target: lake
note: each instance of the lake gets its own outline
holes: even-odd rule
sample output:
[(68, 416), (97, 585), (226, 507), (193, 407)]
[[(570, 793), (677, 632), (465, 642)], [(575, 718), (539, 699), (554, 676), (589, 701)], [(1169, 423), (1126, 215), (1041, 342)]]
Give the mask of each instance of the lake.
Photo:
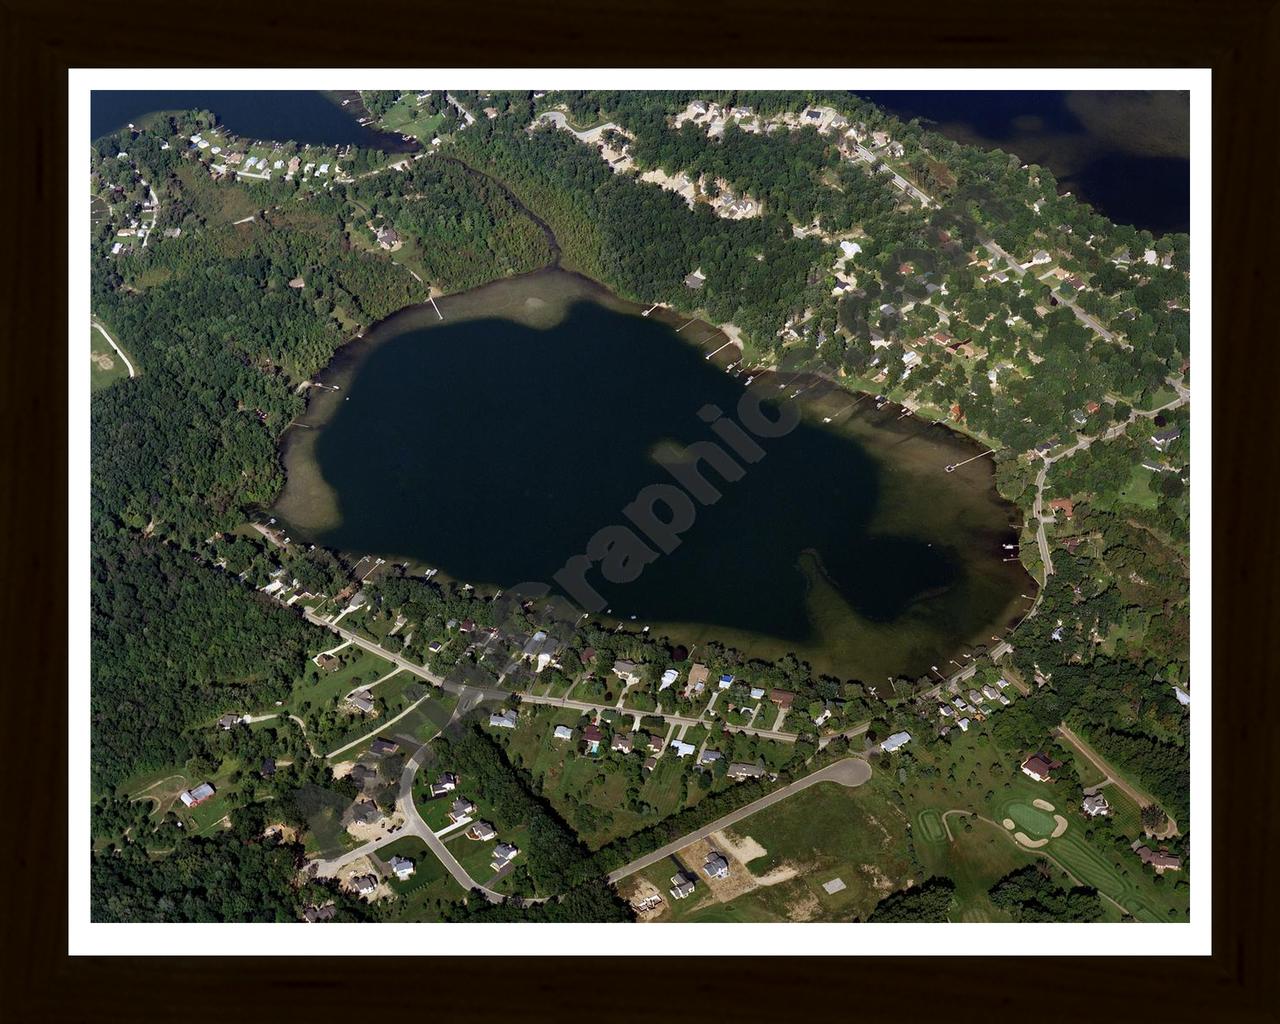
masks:
[(1190, 212), (1190, 139), (1189, 94), (1184, 92), (1034, 91), (871, 91), (858, 94), (904, 120), (917, 118), (955, 141), (1015, 153), (1024, 161), (1048, 167), (1058, 180), (1060, 191), (1071, 191), (1114, 222), (1147, 229), (1156, 235), (1188, 231)]
[[(372, 553), (438, 569), (451, 578), (501, 587), (552, 578), (602, 527), (628, 523), (622, 511), (645, 486), (674, 480), (658, 459), (700, 441), (722, 442), (698, 413), (710, 402), (736, 421), (745, 383), (720, 369), (730, 355), (706, 358), (726, 337), (706, 324), (646, 318), (593, 282), (563, 271), (546, 270), (439, 300), (442, 322), (430, 305), (402, 311), (343, 349), (321, 379), (340, 391), (315, 390), (302, 424), (288, 431), (283, 450), (288, 482), (274, 510), (293, 535), (354, 554)], [(803, 421), (783, 437), (758, 440), (765, 453), (732, 481), (704, 472), (723, 497), (701, 506), (671, 554), (659, 554), (629, 583), (608, 583), (597, 570), (587, 576), (615, 617), (694, 644), (716, 637), (764, 658), (793, 651), (821, 670), (875, 682), (892, 673), (924, 674), (968, 643), (986, 641), (1025, 609), (1034, 584), (1001, 545), (1016, 542), (1020, 515), (994, 493), (991, 462), (983, 458), (950, 475), (943, 468), (981, 451), (941, 426), (929, 425), (814, 379), (764, 374), (750, 385), (754, 394), (782, 400), (803, 387)]]
[[(94, 90), (91, 96), (91, 136), (94, 140), (158, 111), (200, 109), (213, 111), (222, 125), (241, 137), (260, 140), (291, 141), (318, 146), (354, 146), (391, 152), (407, 152), (418, 148), (397, 136), (362, 126), (332, 93), (296, 90)], [(358, 97), (357, 93), (342, 93), (342, 98)]]

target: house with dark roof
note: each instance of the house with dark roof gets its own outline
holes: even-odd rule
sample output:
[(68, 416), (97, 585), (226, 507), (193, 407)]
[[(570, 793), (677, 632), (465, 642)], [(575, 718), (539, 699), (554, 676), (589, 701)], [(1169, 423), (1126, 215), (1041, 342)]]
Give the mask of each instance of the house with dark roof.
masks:
[(455, 823), (475, 812), (476, 806), (473, 802), (464, 797), (458, 797), (451, 805), (448, 818)]
[(500, 870), (512, 861), (519, 854), (519, 849), (515, 845), (504, 842), (500, 842), (495, 845), (490, 866), (495, 871)]
[(770, 692), (769, 697), (770, 701), (780, 708), (785, 710), (791, 708), (796, 697), (795, 693), (775, 688)]
[(369, 800), (365, 800), (355, 803), (351, 815), (353, 823), (368, 825), (374, 824), (382, 819), (383, 815), (377, 804)]
[(357, 710), (363, 714), (372, 714), (375, 708), (374, 700), (368, 690), (361, 690), (351, 694), (348, 698), (348, 703)]
[(620, 732), (613, 735), (611, 743), (611, 750), (616, 752), (631, 753), (633, 748), (633, 738), (631, 733), (624, 733)]
[(1109, 814), (1110, 808), (1105, 798), (1101, 793), (1085, 795), (1082, 804), (1082, 808), (1085, 814), (1090, 817), (1105, 816)]
[(430, 793), (432, 797), (436, 797), (441, 796), (455, 789), (458, 781), (456, 774), (444, 771), (430, 787)]
[(370, 747), (370, 752), (375, 755), (379, 756), (393, 754), (399, 749), (399, 744), (393, 741), (382, 737), (379, 737), (374, 739)]
[(477, 821), (466, 830), (465, 835), (470, 839), (480, 841), (487, 841), (496, 838), (497, 833), (492, 824), (484, 821)]
[(582, 729), (582, 738), (587, 749), (590, 753), (594, 753), (598, 752), (600, 743), (604, 738), (604, 734), (598, 726), (593, 723)]
[(238, 714), (226, 714), (219, 718), (217, 723), (220, 728), (224, 730), (230, 730), (245, 720), (247, 716), (243, 716)]
[(1047, 782), (1052, 781), (1051, 772), (1057, 768), (1061, 767), (1061, 762), (1052, 759), (1042, 753), (1038, 752), (1027, 759), (1021, 766), (1021, 771), (1028, 776), (1039, 782)]
[(1160, 874), (1167, 870), (1181, 870), (1181, 862), (1180, 858), (1165, 851), (1154, 851), (1145, 845), (1136, 842), (1133, 848), (1143, 863), (1150, 865)]
[(730, 763), (727, 773), (727, 777), (734, 780), (741, 780), (751, 778), (762, 778), (766, 771), (762, 766), (741, 762)]
[(683, 899), (693, 893), (696, 887), (694, 879), (681, 870), (671, 877), (671, 881), (672, 887), (669, 892), (674, 899)]
[(718, 852), (712, 852), (707, 858), (703, 866), (703, 872), (709, 878), (726, 878), (729, 873), (729, 863), (726, 857)]

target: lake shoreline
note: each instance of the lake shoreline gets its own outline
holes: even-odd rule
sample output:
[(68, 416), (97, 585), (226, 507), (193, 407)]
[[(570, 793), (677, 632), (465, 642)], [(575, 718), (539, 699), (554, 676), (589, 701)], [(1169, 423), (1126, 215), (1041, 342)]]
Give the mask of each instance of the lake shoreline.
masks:
[[(447, 295), (435, 301), (403, 306), (344, 343), (323, 370), (311, 377), (313, 382), (342, 390), (311, 389), (304, 413), (281, 433), (277, 443), (286, 483), (264, 515), (274, 515), (288, 525), (291, 534), (333, 547), (317, 535), (316, 527), (300, 523), (294, 513), (299, 472), (320, 474), (314, 451), (320, 432), (344, 406), (348, 387), (371, 354), (406, 331), (475, 320), (504, 320), (529, 325), (531, 297), (547, 280), (552, 288), (567, 286), (571, 299), (559, 310), (543, 303), (533, 310), (533, 321), (547, 330), (563, 319), (578, 302), (587, 301), (633, 317), (643, 312), (643, 306), (616, 294), (602, 283), (578, 272), (550, 266)], [(810, 373), (800, 383), (812, 380), (822, 400), (855, 398), (862, 432), (902, 443), (918, 439), (977, 454), (977, 443), (969, 436), (887, 401), (876, 407), (874, 393), (852, 390), (836, 379)], [(796, 644), (772, 636), (754, 635), (721, 624), (657, 620), (629, 621), (624, 610), (619, 616), (600, 616), (629, 630), (645, 625), (676, 642), (698, 644), (714, 637), (755, 657), (777, 658), (790, 650), (815, 666), (815, 671), (841, 672), (841, 658), (826, 661), (813, 650), (799, 650)], [(1004, 532), (988, 539), (990, 554), (966, 550), (965, 559), (986, 558), (1000, 562), (1000, 542), (1018, 541), (1025, 513), (995, 491), (993, 467), (986, 467), (986, 483), (971, 479), (968, 485), (986, 490), (1004, 511)], [(684, 325), (680, 340), (693, 348), (707, 347), (709, 338), (717, 339), (717, 349), (728, 334), (716, 324), (668, 308), (650, 318), (673, 329)], [(1008, 607), (964, 639), (948, 656), (978, 649), (992, 633), (1004, 634), (1026, 614), (1015, 598)], [(370, 554), (424, 569), (429, 563), (402, 552), (340, 545), (336, 549), (353, 560)], [(483, 593), (502, 588), (497, 581), (457, 578), (441, 566), (430, 565), (440, 570), (440, 578), (474, 585)], [(1035, 581), (1020, 564), (1024, 578), (1021, 590), (1034, 594)], [(303, 488), (301, 505), (313, 507), (313, 495)], [(436, 305), (445, 318), (437, 318)]]

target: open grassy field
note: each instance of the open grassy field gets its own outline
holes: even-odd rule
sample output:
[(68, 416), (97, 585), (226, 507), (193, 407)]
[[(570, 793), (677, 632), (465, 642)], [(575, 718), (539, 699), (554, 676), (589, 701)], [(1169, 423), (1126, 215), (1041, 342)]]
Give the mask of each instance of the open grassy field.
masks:
[(91, 357), (90, 376), (91, 390), (99, 390), (129, 376), (127, 368), (124, 362), (99, 331), (91, 327)]
[[(305, 678), (297, 682), (286, 705), (287, 711), (302, 716), (310, 709), (333, 706), (358, 686), (370, 684), (391, 672), (396, 667), (387, 660), (351, 644), (335, 654), (342, 664), (335, 672), (319, 671), (319, 679), (310, 683)], [(374, 691), (378, 697), (382, 698), (382, 688)], [(308, 677), (315, 665), (308, 664)]]
[(1134, 465), (1128, 480), (1118, 493), (1117, 498), (1117, 503), (1134, 505), (1146, 509), (1155, 509), (1158, 504), (1158, 497), (1151, 489), (1151, 485), (1155, 476), (1153, 472), (1140, 465)]
[[(641, 878), (661, 891), (667, 908), (658, 920), (709, 922), (810, 920), (841, 922), (865, 917), (883, 896), (923, 876), (902, 839), (908, 825), (904, 814), (886, 795), (867, 786), (851, 789), (824, 782), (739, 822), (726, 835), (727, 842), (698, 843), (641, 873)], [(698, 872), (698, 885), (692, 895), (678, 902), (669, 898), (670, 878), (680, 864)], [(708, 881), (700, 869), (710, 848), (732, 854), (729, 880)], [(822, 886), (839, 877), (845, 889), (829, 895)]]
[[(984, 890), (1005, 872), (1040, 855), (1070, 874), (1078, 883), (1094, 887), (1111, 901), (1108, 912), (1120, 916), (1116, 903), (1140, 921), (1183, 920), (1187, 909), (1187, 892), (1167, 879), (1159, 883), (1142, 870), (1137, 857), (1100, 836), (1088, 839), (1089, 823), (1077, 807), (1067, 807), (1052, 785), (1035, 782), (1018, 771), (1019, 755), (1000, 751), (980, 727), (958, 737), (949, 746), (917, 747), (914, 754), (921, 762), (934, 764), (944, 775), (955, 775), (944, 788), (915, 775), (901, 789), (914, 825), (913, 834), (918, 853), (929, 870), (947, 874), (958, 882), (959, 916), (975, 915), (977, 920), (991, 910)], [(1033, 850), (1020, 846), (1013, 837), (1014, 830), (1045, 844)], [(933, 813), (951, 834), (944, 847), (938, 843)], [(1056, 813), (1068, 822), (1065, 832), (1054, 838)], [(964, 816), (977, 813), (984, 820), (972, 821), (972, 832), (964, 828)], [(883, 776), (877, 774), (864, 790), (887, 784)], [(1054, 805), (1054, 812), (1035, 807), (1037, 798)], [(1015, 830), (1002, 826), (1006, 817), (1014, 822)], [(1126, 807), (1120, 812), (1125, 821), (1133, 812)], [(1006, 846), (1006, 855), (999, 852), (1000, 841)]]

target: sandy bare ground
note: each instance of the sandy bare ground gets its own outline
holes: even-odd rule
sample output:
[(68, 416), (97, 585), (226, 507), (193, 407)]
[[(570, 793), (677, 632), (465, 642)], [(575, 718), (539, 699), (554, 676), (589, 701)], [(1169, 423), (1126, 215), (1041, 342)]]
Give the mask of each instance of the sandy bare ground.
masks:
[(350, 773), (358, 762), (355, 760), (340, 762), (332, 766), (332, 774), (335, 779), (345, 778)]
[(638, 904), (653, 897), (659, 897), (660, 902), (644, 911), (637, 911), (637, 921), (642, 922), (655, 921), (662, 917), (668, 910), (667, 897), (654, 884), (642, 877), (637, 877), (634, 886), (627, 898), (632, 904), (633, 908)]
[(731, 855), (744, 865), (767, 854), (767, 850), (750, 836), (738, 837), (728, 829), (713, 832), (710, 837), (718, 846), (721, 851)]
[(274, 834), (278, 834), (282, 842), (291, 843), (296, 842), (298, 837), (297, 828), (283, 823), (274, 823), (267, 826), (263, 833), (264, 837)]
[(404, 817), (398, 811), (374, 824), (368, 824), (353, 822), (347, 826), (347, 830), (350, 835), (362, 843), (381, 838), (404, 824)]
[(891, 892), (895, 887), (894, 882), (875, 864), (863, 864), (859, 866), (859, 871), (868, 878), (872, 886), (877, 892), (886, 893)]
[(1034, 807), (1042, 810), (1051, 812), (1055, 810), (1055, 808), (1053, 804), (1040, 798), (1035, 798), (1032, 802)]
[(114, 361), (110, 355), (104, 352), (91, 351), (91, 360), (101, 371), (109, 371), (114, 368)]

